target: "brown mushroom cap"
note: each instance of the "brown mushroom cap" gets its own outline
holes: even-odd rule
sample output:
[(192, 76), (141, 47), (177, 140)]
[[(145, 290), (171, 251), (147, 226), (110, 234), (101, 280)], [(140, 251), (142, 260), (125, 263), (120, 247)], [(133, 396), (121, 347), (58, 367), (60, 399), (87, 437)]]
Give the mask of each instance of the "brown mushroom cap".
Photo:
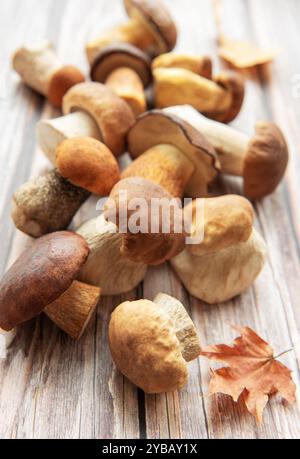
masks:
[(195, 166), (195, 170), (186, 188), (186, 194), (192, 197), (207, 196), (207, 188), (217, 175), (219, 168), (219, 164), (215, 150), (206, 140), (199, 131), (194, 128), (189, 124), (178, 117), (163, 110), (153, 110), (141, 115), (137, 120), (135, 124), (130, 130), (128, 134), (128, 148), (132, 157), (136, 158), (154, 146), (161, 144), (169, 144), (174, 146), (180, 150), (188, 157)]
[(157, 52), (154, 54), (161, 54), (170, 51), (175, 47), (177, 39), (177, 31), (176, 26), (169, 12), (160, 0), (124, 0), (124, 4), (127, 12), (130, 17), (137, 17), (142, 18), (147, 26), (152, 30), (157, 43)]
[[(178, 254), (184, 248), (185, 232), (176, 232), (176, 228), (180, 227), (182, 220), (182, 213), (177, 200), (170, 195), (165, 189), (151, 181), (142, 178), (134, 177), (121, 180), (111, 191), (110, 198), (106, 203), (104, 210), (104, 216), (106, 220), (115, 223), (118, 227), (123, 236), (122, 240), (121, 253), (132, 261), (140, 263), (155, 265), (160, 264)], [(136, 234), (130, 231), (130, 220), (135, 214), (135, 212), (139, 212), (144, 222), (147, 221), (147, 227), (145, 232), (140, 231)], [(153, 231), (151, 225), (151, 199), (162, 199), (164, 200), (160, 206), (159, 213), (155, 218), (158, 225), (156, 233)], [(128, 206), (136, 199), (141, 200), (146, 204), (145, 208), (141, 207), (134, 210)], [(167, 231), (164, 231), (164, 219), (166, 215), (170, 216), (170, 226)], [(174, 207), (169, 206), (172, 202)]]
[(288, 147), (284, 136), (282, 132), (275, 124), (268, 122), (261, 122), (256, 125), (256, 135), (250, 142), (244, 164), (244, 190), (246, 195), (252, 199), (259, 199), (272, 193), (277, 187), (281, 181), (285, 173), (288, 164), (289, 156)]
[(152, 78), (151, 67), (151, 61), (148, 55), (134, 46), (128, 43), (114, 43), (103, 48), (95, 58), (91, 67), (91, 79), (97, 82), (104, 83), (109, 75), (115, 70), (121, 67), (129, 68), (135, 71), (139, 76), (145, 87), (147, 87), (150, 83)]
[(85, 240), (80, 236), (71, 232), (57, 232), (42, 237), (34, 242), (21, 256), (7, 272), (0, 283), (0, 327), (7, 331), (24, 322), (40, 314), (46, 306), (53, 302), (69, 288), (88, 257), (89, 249)]
[(219, 113), (210, 113), (204, 114), (209, 118), (225, 123), (229, 123), (235, 119), (239, 113), (243, 104), (245, 95), (245, 85), (244, 80), (242, 76), (234, 72), (227, 71), (214, 78), (215, 83), (222, 87), (230, 94), (232, 102), (230, 106), (225, 112)]
[(55, 72), (51, 79), (49, 83), (48, 92), (48, 98), (51, 103), (57, 108), (61, 108), (62, 102), (64, 96), (70, 88), (77, 84), (81, 83), (85, 81), (85, 77), (80, 70), (73, 66), (64, 66)]
[(61, 142), (56, 150), (56, 165), (59, 173), (73, 184), (101, 196), (107, 196), (110, 192), (112, 188), (120, 179), (120, 173), (117, 161), (110, 150), (102, 143), (93, 138), (85, 137), (74, 137)]
[(82, 110), (88, 113), (96, 122), (100, 130), (102, 142), (117, 156), (123, 153), (125, 149), (125, 137), (129, 129), (135, 122), (134, 116), (128, 104), (119, 97), (111, 90), (106, 86), (102, 84), (94, 82), (87, 82), (76, 85), (69, 90), (64, 97), (63, 102), (63, 111), (65, 115), (78, 110)]
[(147, 393), (158, 393), (174, 391), (183, 387), (187, 383), (188, 372), (186, 363), (181, 353), (180, 344), (169, 316), (156, 304), (146, 300), (140, 300), (133, 302), (126, 302), (122, 304), (113, 312), (109, 326), (109, 343), (112, 356), (119, 370), (135, 384)]
[(254, 211), (252, 205), (246, 198), (235, 195), (227, 195), (219, 197), (206, 199), (202, 201), (204, 205), (203, 209), (205, 213), (197, 215), (196, 208), (198, 201), (194, 201), (187, 205), (184, 210), (187, 222), (191, 219), (191, 227), (190, 234), (194, 239), (198, 236), (203, 236), (203, 241), (201, 238), (197, 243), (187, 245), (185, 249), (194, 255), (201, 256), (206, 254), (220, 251), (240, 243), (246, 242), (251, 237), (254, 218)]

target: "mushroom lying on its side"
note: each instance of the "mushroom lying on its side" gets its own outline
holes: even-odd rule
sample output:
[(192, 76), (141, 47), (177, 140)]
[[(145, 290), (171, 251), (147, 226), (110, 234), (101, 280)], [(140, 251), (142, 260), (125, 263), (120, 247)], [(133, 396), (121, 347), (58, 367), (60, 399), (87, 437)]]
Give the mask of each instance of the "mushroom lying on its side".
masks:
[(38, 142), (41, 148), (51, 162), (55, 164), (55, 152), (57, 147), (63, 140), (76, 137), (92, 137), (100, 141), (104, 144), (117, 156), (124, 153), (126, 136), (129, 129), (134, 123), (135, 119), (131, 109), (126, 102), (119, 97), (109, 88), (102, 84), (94, 82), (85, 82), (77, 85), (70, 89), (64, 97), (62, 109), (65, 116), (52, 120), (43, 120), (38, 124), (37, 131)]
[(122, 255), (121, 251), (122, 242), (122, 238), (114, 224), (106, 221), (102, 215), (99, 217), (88, 221), (78, 228), (77, 233), (84, 237), (88, 244), (90, 249), (90, 254), (85, 264), (79, 272), (78, 277), (80, 281), (100, 287), (102, 295), (117, 295), (126, 293), (136, 288), (146, 275), (147, 267), (145, 264), (131, 261)]
[(176, 299), (164, 294), (158, 294), (153, 302), (145, 300), (121, 303), (113, 313), (109, 326), (109, 344), (113, 359), (117, 367), (128, 379), (147, 393), (159, 393), (175, 391), (184, 387), (188, 379), (188, 368), (187, 363), (197, 358), (200, 353), (200, 342), (194, 325), (183, 305)]
[(124, 0), (126, 10), (130, 18), (127, 23), (114, 28), (103, 33), (102, 36), (94, 40), (87, 44), (86, 49), (87, 55), (90, 63), (92, 63), (97, 55), (104, 47), (113, 43), (128, 43), (152, 55), (162, 54), (172, 50), (175, 46), (177, 39), (177, 32), (176, 27), (168, 11), (165, 7), (161, 0)]
[(270, 122), (261, 122), (256, 125), (256, 131), (252, 138), (249, 136), (240, 132), (233, 128), (208, 119), (199, 113), (190, 106), (167, 107), (166, 112), (175, 115), (188, 122), (203, 134), (211, 143), (217, 151), (223, 173), (243, 177), (244, 183), (244, 192), (247, 197), (251, 199), (259, 199), (271, 194), (275, 190), (282, 180), (288, 165), (289, 153), (287, 144), (284, 135), (278, 126)]
[(134, 160), (122, 174), (122, 178), (136, 177), (138, 176), (150, 180), (166, 189), (172, 196), (181, 198), (184, 194), (193, 197), (202, 197), (207, 196), (209, 184), (216, 178), (219, 168), (218, 159), (213, 147), (206, 140), (199, 131), (178, 117), (168, 113), (164, 110), (152, 110), (140, 116), (128, 133), (128, 150)]
[[(244, 100), (245, 89), (244, 80), (238, 74), (231, 72), (225, 72), (213, 78), (211, 75), (205, 76), (206, 68), (194, 67), (191, 58), (185, 61), (181, 58), (176, 59), (172, 58), (168, 59), (166, 58), (159, 58), (153, 63), (154, 91), (155, 107), (161, 109), (172, 106), (189, 104), (200, 112), (204, 114), (208, 117), (223, 123), (228, 123), (236, 118), (240, 111)], [(167, 65), (164, 65), (165, 60)]]
[(71, 87), (86, 80), (80, 70), (73, 66), (63, 66), (57, 57), (50, 43), (46, 42), (39, 46), (33, 47), (23, 47), (17, 50), (13, 57), (13, 67), (27, 85), (41, 94), (47, 97), (55, 107), (60, 108), (65, 94)]
[[(254, 213), (251, 205), (245, 198), (227, 195), (222, 197), (206, 199), (204, 205), (204, 220), (200, 217), (198, 222), (194, 212), (197, 205), (195, 201), (188, 205), (185, 209), (186, 215), (193, 214), (190, 236), (195, 239), (195, 244), (186, 245), (185, 250), (171, 260), (171, 264), (177, 274), (190, 294), (203, 301), (213, 304), (227, 301), (242, 293), (252, 285), (264, 266), (266, 259), (266, 247), (262, 238), (252, 226)], [(203, 234), (203, 240), (198, 240), (199, 235)]]
[(99, 301), (100, 295), (100, 289), (96, 287), (79, 282), (75, 280), (81, 268), (86, 261), (89, 253), (88, 245), (82, 237), (70, 232), (58, 232), (39, 238), (19, 258), (6, 273), (0, 283), (0, 326), (3, 330), (8, 331), (25, 322), (37, 316), (44, 311), (51, 319), (55, 323), (71, 337), (75, 339), (80, 339)]
[(103, 144), (95, 139), (77, 137), (73, 139), (68, 139), (59, 144), (55, 156), (57, 169), (51, 171), (26, 183), (17, 190), (13, 197), (13, 204), (12, 217), (17, 229), (33, 237), (38, 237), (51, 232), (63, 230), (68, 228), (75, 214), (92, 193), (102, 196), (107, 196), (114, 185), (119, 181), (120, 173), (117, 161), (110, 150)]

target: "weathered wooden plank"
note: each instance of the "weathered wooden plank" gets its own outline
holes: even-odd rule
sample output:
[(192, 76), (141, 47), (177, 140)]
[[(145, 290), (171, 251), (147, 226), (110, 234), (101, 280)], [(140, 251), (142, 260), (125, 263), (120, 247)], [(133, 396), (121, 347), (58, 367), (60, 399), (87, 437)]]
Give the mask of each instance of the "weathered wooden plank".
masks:
[[(291, 147), (292, 159), (285, 184), (272, 196), (255, 205), (257, 217), (256, 226), (266, 239), (269, 251), (267, 266), (253, 288), (240, 298), (222, 305), (209, 306), (188, 296), (169, 266), (150, 269), (141, 290), (119, 298), (104, 298), (88, 331), (80, 343), (73, 343), (53, 326), (48, 319), (42, 317), (23, 326), (6, 360), (0, 362), (0, 438), (136, 438), (145, 434), (150, 438), (295, 438), (300, 436), (299, 406), (289, 408), (274, 399), (266, 411), (264, 425), (260, 429), (240, 405), (236, 406), (226, 397), (209, 397), (208, 390), (210, 363), (202, 359), (191, 364), (189, 385), (179, 393), (156, 396), (139, 396), (135, 387), (116, 371), (112, 363), (107, 342), (107, 326), (110, 313), (116, 305), (127, 298), (145, 297), (151, 299), (160, 291), (174, 295), (186, 305), (196, 323), (203, 343), (231, 342), (235, 335), (231, 324), (251, 325), (280, 352), (295, 346), (296, 351), (281, 359), (294, 370), (296, 380), (299, 385), (299, 372), (296, 356), (300, 362), (300, 316), (298, 309), (300, 267), (299, 254), (300, 222), (298, 205), (299, 137), (296, 121), (299, 116), (299, 101), (294, 92), (292, 78), (299, 73), (297, 55), (299, 3), (292, 0), (284, 2), (277, 0), (251, 1), (226, 0), (223, 21), (224, 31), (234, 37), (248, 38), (267, 47), (281, 46), (284, 50), (269, 72), (252, 72), (253, 79), (247, 81), (247, 95), (243, 111), (234, 124), (250, 134), (257, 119), (274, 119), (285, 129)], [(83, 48), (87, 39), (96, 36), (100, 31), (125, 17), (121, 2), (66, 0), (62, 2), (29, 0), (2, 0), (0, 8), (0, 61), (6, 87), (0, 86), (0, 272), (13, 262), (31, 239), (15, 231), (9, 217), (11, 196), (15, 188), (32, 176), (37, 175), (49, 165), (35, 145), (35, 124), (40, 117), (52, 117), (58, 114), (38, 96), (17, 83), (18, 79), (9, 69), (9, 57), (14, 48), (26, 41), (37, 41), (47, 36), (57, 45), (59, 54), (63, 60), (88, 70)], [(190, 0), (188, 9), (185, 2), (167, 0), (179, 25), (180, 39), (177, 50), (192, 53), (216, 53), (216, 33), (211, 0)], [(96, 213), (94, 198), (80, 210), (74, 221), (74, 227)], [(240, 181), (231, 181), (224, 184), (227, 191), (241, 191)], [(19, 25), (11, 30), (11, 23)]]

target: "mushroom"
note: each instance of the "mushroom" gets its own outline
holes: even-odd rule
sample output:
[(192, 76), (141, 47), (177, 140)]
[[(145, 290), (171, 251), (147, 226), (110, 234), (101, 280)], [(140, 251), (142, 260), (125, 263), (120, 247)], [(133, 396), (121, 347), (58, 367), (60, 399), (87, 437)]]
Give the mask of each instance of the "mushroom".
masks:
[(132, 302), (127, 301), (118, 306), (112, 314), (109, 326), (109, 344), (113, 360), (117, 368), (132, 382), (147, 393), (161, 393), (174, 391), (182, 388), (186, 385), (188, 377), (188, 368), (187, 363), (197, 358), (201, 352), (199, 339), (194, 325), (183, 305), (176, 299), (162, 293), (157, 295), (153, 302), (144, 299)]
[(99, 51), (108, 44), (119, 42), (123, 42), (131, 44), (144, 51), (152, 55), (158, 55), (172, 50), (175, 46), (177, 39), (177, 32), (176, 27), (168, 11), (160, 0), (124, 0), (125, 7), (130, 19), (127, 23), (109, 30), (100, 37), (87, 44), (86, 49), (89, 62), (93, 62)]
[(240, 111), (244, 100), (244, 82), (241, 76), (232, 72), (225, 72), (217, 76), (212, 79), (206, 78), (185, 68), (168, 68), (158, 67), (153, 70), (154, 82), (154, 96), (156, 108), (164, 108), (176, 105), (182, 105), (189, 104), (203, 114), (210, 118), (224, 123), (228, 123), (236, 118)]
[(55, 107), (60, 108), (65, 94), (72, 86), (85, 81), (84, 76), (80, 70), (73, 66), (63, 66), (54, 51), (52, 45), (48, 42), (44, 42), (38, 46), (32, 47), (23, 47), (17, 50), (13, 57), (12, 64), (14, 69), (21, 77), (25, 84), (46, 97)]
[(92, 193), (102, 196), (107, 196), (114, 185), (119, 181), (120, 175), (118, 163), (110, 150), (103, 143), (91, 138), (76, 138), (64, 140), (56, 149), (56, 169), (26, 183), (17, 190), (13, 197), (13, 204), (12, 217), (17, 228), (23, 232), (33, 237), (39, 237), (44, 234), (68, 228), (75, 214)]
[(91, 80), (106, 84), (109, 87), (120, 97), (128, 103), (136, 117), (146, 111), (147, 104), (144, 90), (150, 83), (152, 78), (151, 67), (151, 61), (147, 54), (135, 47), (125, 43), (114, 43), (103, 48), (96, 57), (91, 66)]
[(257, 123), (255, 135), (251, 137), (236, 130), (236, 129), (208, 119), (189, 106), (170, 107), (165, 111), (179, 116), (200, 131), (216, 149), (220, 160), (222, 173), (243, 177), (244, 183), (244, 192), (247, 197), (251, 199), (260, 199), (272, 193), (280, 183), (285, 173), (288, 164), (289, 156), (288, 147), (284, 135), (278, 126), (270, 122), (263, 122)]
[(37, 131), (38, 143), (51, 162), (55, 163), (55, 151), (59, 143), (68, 138), (79, 137), (91, 137), (95, 138), (103, 143), (117, 156), (123, 153), (125, 149), (125, 137), (129, 129), (134, 123), (134, 117), (130, 107), (109, 88), (107, 86), (94, 82), (85, 82), (77, 85), (70, 89), (64, 97), (62, 109), (65, 116), (52, 120), (43, 120), (38, 125)]
[(112, 190), (104, 208), (104, 216), (106, 220), (112, 222), (117, 226), (122, 237), (121, 254), (133, 262), (151, 265), (158, 265), (178, 254), (184, 247), (185, 233), (182, 226), (182, 214), (181, 203), (170, 195), (165, 189), (151, 181), (141, 178), (133, 177), (119, 181)]
[(86, 242), (81, 236), (70, 232), (58, 232), (43, 237), (33, 242), (32, 246), (27, 249), (6, 273), (0, 283), (0, 327), (6, 331), (12, 330), (17, 326), (37, 316), (43, 311), (63, 330), (74, 339), (80, 339), (98, 303), (100, 295), (100, 288), (81, 283), (75, 280), (78, 273), (88, 257), (89, 250)]
[(204, 56), (196, 56), (183, 54), (171, 53), (165, 53), (155, 58), (152, 63), (152, 69), (155, 70), (158, 68), (180, 68), (188, 70), (205, 78), (212, 80), (213, 76), (212, 71), (212, 61), (210, 57)]
[(102, 295), (119, 295), (130, 291), (137, 287), (144, 278), (148, 267), (142, 263), (136, 263), (129, 260), (120, 253), (122, 243), (122, 239), (115, 224), (106, 221), (102, 214), (100, 216), (85, 223), (76, 232), (83, 236), (89, 245), (90, 251), (89, 257), (79, 273), (78, 279), (83, 282), (101, 287), (101, 291)]
[(212, 147), (200, 133), (189, 124), (183, 121), (178, 117), (161, 110), (153, 110), (141, 115), (128, 133), (128, 150), (135, 161), (122, 173), (122, 178), (138, 176), (151, 180), (165, 188), (172, 196), (180, 197), (184, 194), (193, 197), (206, 196), (208, 192), (208, 187), (217, 175), (219, 166), (216, 153)]
[(171, 260), (171, 265), (190, 294), (201, 300), (211, 304), (227, 301), (242, 293), (252, 285), (264, 266), (266, 258), (266, 247), (262, 238), (252, 226), (253, 222), (253, 210), (251, 205), (244, 197), (229, 196), (207, 199), (204, 205), (204, 221), (195, 217), (196, 200), (190, 204), (184, 209), (187, 216), (191, 211), (193, 216), (190, 234), (194, 242), (186, 246), (185, 250)]

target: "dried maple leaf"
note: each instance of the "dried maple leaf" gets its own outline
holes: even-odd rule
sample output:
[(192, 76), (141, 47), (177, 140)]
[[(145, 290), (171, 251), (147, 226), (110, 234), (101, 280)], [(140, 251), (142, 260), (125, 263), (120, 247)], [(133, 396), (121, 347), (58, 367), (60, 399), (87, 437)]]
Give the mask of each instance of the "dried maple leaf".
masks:
[(248, 410), (254, 416), (259, 424), (262, 422), (263, 411), (271, 395), (278, 393), (291, 404), (295, 402), (296, 398), (296, 387), (292, 379), (290, 370), (285, 366), (275, 359), (273, 350), (268, 343), (261, 339), (251, 328), (236, 328), (242, 334), (234, 342), (233, 347), (221, 344), (221, 345), (210, 346), (202, 349), (201, 355), (210, 359), (227, 363), (229, 367), (213, 371), (210, 387), (211, 394), (221, 393), (230, 395), (236, 403), (243, 393), (245, 403)]
[(240, 69), (244, 69), (253, 67), (270, 62), (275, 58), (278, 53), (279, 52), (274, 50), (266, 51), (262, 50), (251, 44), (245, 41), (239, 41), (229, 38), (222, 33), (219, 38), (219, 53), (220, 57), (227, 61), (235, 67)]

